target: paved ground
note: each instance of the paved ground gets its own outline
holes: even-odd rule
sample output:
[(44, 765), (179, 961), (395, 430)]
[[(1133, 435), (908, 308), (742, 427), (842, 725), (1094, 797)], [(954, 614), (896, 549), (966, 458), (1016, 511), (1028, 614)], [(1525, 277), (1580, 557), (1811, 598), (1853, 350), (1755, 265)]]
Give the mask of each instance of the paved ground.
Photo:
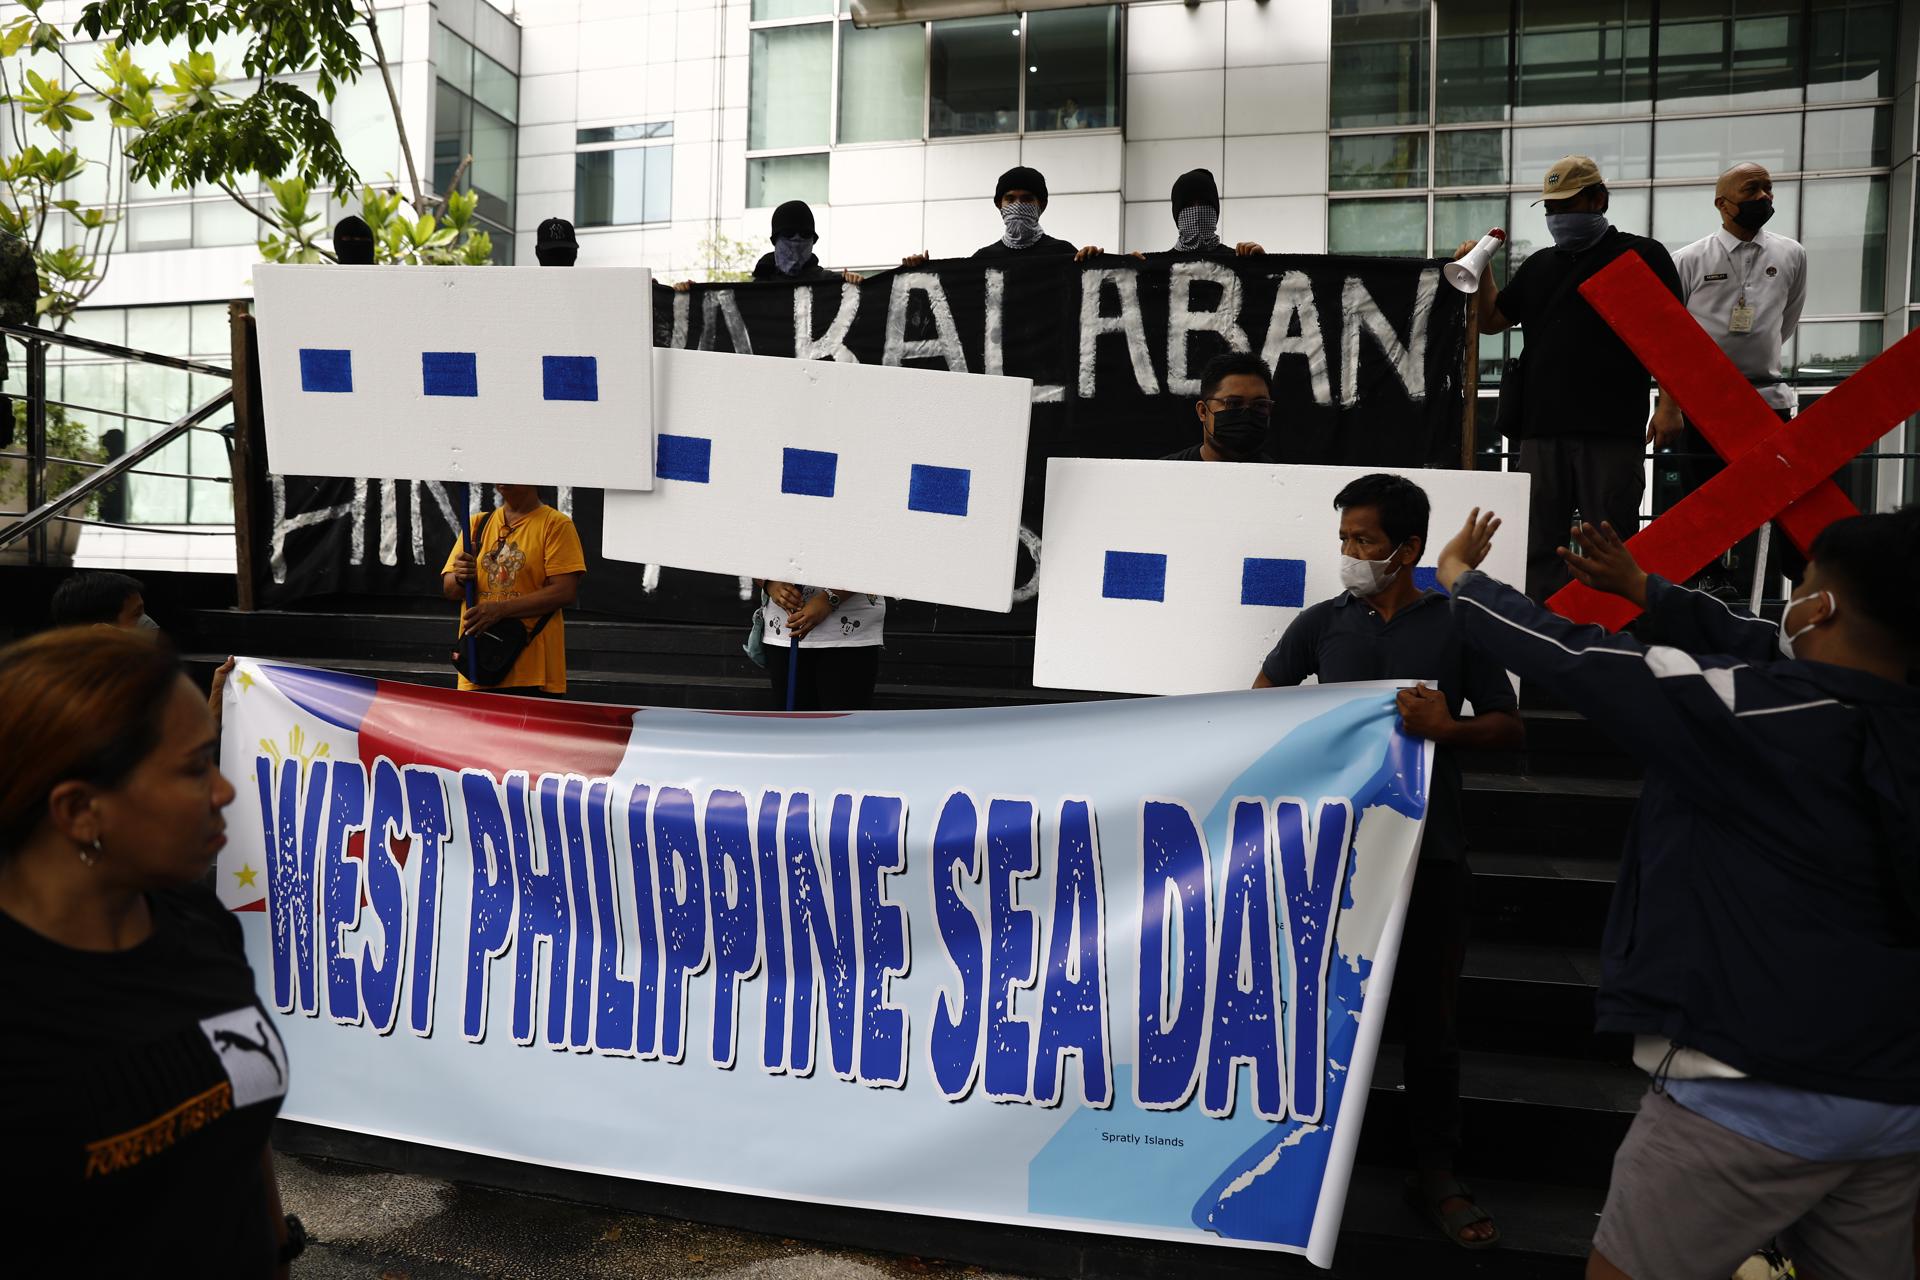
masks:
[(315, 1242), (293, 1270), (295, 1280), (452, 1280), (456, 1277), (563, 1277), (567, 1280), (598, 1280), (603, 1277), (718, 1280), (1018, 1280), (1015, 1276), (933, 1260), (828, 1248), (794, 1240), (479, 1188), (316, 1158), (279, 1155), (276, 1164), (286, 1211), (299, 1215)]

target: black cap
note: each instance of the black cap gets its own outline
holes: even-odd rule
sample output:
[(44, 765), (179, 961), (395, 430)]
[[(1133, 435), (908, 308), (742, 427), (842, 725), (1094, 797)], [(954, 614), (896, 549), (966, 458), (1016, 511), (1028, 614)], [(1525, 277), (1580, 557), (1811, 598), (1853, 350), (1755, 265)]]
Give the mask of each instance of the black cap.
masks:
[(1024, 190), (1034, 193), (1043, 209), (1048, 202), (1048, 192), (1045, 178), (1038, 170), (1024, 166), (1016, 166), (1001, 175), (996, 185), (993, 202), (998, 206), (1003, 195), (1010, 190)]
[(338, 262), (347, 265), (373, 265), (375, 261), (374, 250), (374, 238), (370, 226), (358, 216), (349, 215), (338, 222), (333, 230), (334, 251)]
[(818, 240), (814, 214), (806, 201), (796, 199), (784, 202), (775, 209), (770, 224), (771, 239), (777, 240), (784, 234), (797, 232)]
[(1175, 217), (1188, 208), (1198, 205), (1210, 205), (1217, 213), (1220, 208), (1220, 198), (1214, 177), (1208, 169), (1200, 168), (1185, 172), (1174, 181), (1171, 194), (1172, 210)]
[(536, 233), (535, 253), (540, 265), (574, 265), (578, 250), (573, 224), (564, 218), (550, 217), (539, 223)]

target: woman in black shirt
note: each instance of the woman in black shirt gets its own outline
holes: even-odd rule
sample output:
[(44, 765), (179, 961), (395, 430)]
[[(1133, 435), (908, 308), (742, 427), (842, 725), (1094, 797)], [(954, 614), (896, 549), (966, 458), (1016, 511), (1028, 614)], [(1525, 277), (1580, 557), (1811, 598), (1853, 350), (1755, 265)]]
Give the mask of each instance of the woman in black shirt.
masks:
[(217, 767), (218, 740), (206, 702), (155, 638), (106, 628), (76, 628), (43, 634), (0, 651), (0, 1008), (5, 1010), (0, 1046), (0, 1211), (9, 1270), (22, 1274), (188, 1274), (244, 1277), (278, 1274), (291, 1254), (267, 1142), (288, 1080), (284, 1048), (256, 994), (238, 923), (201, 882), (224, 841), (221, 811), (236, 794)]

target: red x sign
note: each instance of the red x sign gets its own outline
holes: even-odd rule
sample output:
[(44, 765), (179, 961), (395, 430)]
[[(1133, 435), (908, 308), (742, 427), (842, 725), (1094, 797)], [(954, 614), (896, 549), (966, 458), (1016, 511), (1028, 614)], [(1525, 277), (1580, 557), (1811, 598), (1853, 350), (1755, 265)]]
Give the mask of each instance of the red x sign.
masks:
[[(1803, 551), (1827, 524), (1857, 511), (1827, 477), (1910, 415), (1920, 412), (1920, 329), (1912, 332), (1789, 423), (1781, 423), (1719, 348), (1637, 254), (1629, 252), (1590, 278), (1579, 290), (1728, 462), (1726, 469), (1640, 531), (1626, 543), (1643, 569), (1682, 582), (1748, 533), (1774, 518)], [(1569, 619), (1619, 628), (1639, 611), (1625, 600), (1573, 583), (1552, 596), (1547, 605)]]

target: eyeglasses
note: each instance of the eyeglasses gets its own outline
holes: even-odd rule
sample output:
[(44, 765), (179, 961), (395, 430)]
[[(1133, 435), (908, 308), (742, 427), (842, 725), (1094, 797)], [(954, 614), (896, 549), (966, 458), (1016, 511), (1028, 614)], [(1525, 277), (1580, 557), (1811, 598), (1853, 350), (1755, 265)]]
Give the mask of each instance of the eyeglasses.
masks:
[(1250, 401), (1237, 397), (1209, 397), (1207, 402), (1220, 405), (1227, 410), (1249, 409), (1259, 416), (1270, 416), (1275, 402), (1270, 399), (1255, 399)]

